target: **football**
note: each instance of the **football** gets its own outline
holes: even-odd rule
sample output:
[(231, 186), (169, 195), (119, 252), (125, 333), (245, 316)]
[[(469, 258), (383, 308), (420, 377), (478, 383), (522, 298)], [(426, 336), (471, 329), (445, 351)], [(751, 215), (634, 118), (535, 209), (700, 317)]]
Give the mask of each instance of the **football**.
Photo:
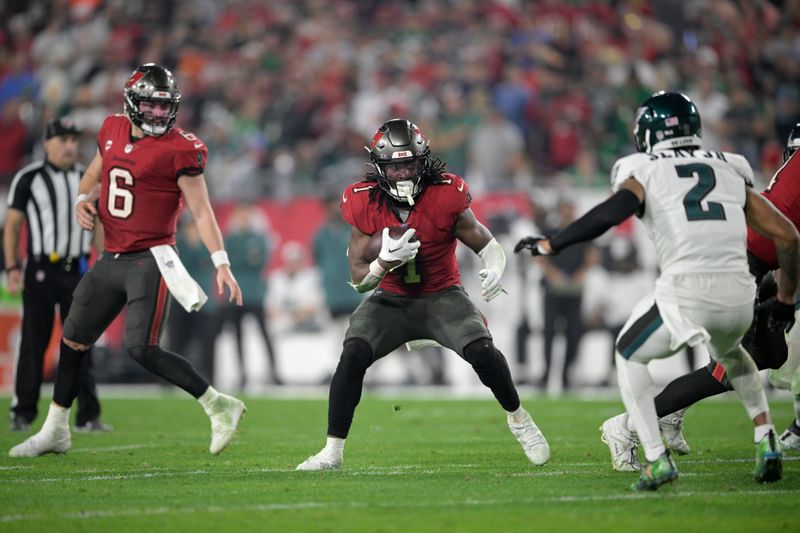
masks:
[[(366, 248), (364, 257), (369, 263), (378, 258), (382, 245), (382, 230), (380, 231), (376, 231), (370, 238)], [(394, 239), (400, 238), (409, 229), (409, 226), (401, 225), (389, 227), (389, 236)], [(418, 239), (416, 235), (411, 238), (411, 242), (417, 241)]]

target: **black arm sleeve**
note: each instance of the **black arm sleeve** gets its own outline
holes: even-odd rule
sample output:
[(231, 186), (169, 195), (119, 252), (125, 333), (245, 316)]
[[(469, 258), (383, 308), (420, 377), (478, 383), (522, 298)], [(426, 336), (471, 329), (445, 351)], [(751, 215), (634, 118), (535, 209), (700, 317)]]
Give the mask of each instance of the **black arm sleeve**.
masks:
[(550, 240), (551, 249), (556, 253), (573, 244), (591, 240), (603, 234), (609, 229), (625, 220), (639, 210), (640, 202), (635, 193), (626, 189), (621, 189), (602, 203), (592, 209), (584, 215), (556, 233)]

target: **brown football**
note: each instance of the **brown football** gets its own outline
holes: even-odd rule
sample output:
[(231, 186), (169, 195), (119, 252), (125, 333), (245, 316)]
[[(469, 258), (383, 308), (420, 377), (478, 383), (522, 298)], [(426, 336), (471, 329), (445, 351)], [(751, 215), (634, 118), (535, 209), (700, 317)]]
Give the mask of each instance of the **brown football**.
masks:
[[(382, 230), (380, 230), (371, 235), (365, 251), (365, 258), (369, 263), (378, 258), (382, 244)], [(397, 226), (389, 226), (389, 236), (394, 239), (400, 238), (409, 228), (409, 226), (399, 225)], [(416, 234), (412, 237), (411, 242), (418, 241)]]

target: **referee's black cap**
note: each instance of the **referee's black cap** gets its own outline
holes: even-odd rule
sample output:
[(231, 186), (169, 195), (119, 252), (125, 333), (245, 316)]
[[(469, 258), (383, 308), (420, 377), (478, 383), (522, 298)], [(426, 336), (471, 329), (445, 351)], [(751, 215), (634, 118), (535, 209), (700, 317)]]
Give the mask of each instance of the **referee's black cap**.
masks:
[(45, 139), (49, 139), (56, 136), (65, 135), (80, 135), (81, 131), (70, 117), (64, 116), (53, 120), (48, 123), (45, 130)]

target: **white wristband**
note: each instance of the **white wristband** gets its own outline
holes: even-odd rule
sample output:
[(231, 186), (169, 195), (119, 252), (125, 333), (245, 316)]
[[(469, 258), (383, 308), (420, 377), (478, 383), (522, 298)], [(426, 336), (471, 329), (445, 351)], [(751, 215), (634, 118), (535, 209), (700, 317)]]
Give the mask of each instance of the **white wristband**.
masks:
[(87, 194), (79, 194), (76, 199), (75, 204), (76, 208), (79, 203), (90, 200), (89, 199), (89, 195)]
[(370, 273), (377, 278), (381, 279), (387, 274), (387, 270), (382, 267), (379, 263), (377, 259), (370, 263), (369, 268)]
[(230, 263), (227, 252), (224, 250), (219, 250), (212, 253), (211, 256), (212, 263), (214, 264), (215, 268), (219, 268), (221, 266), (226, 265), (230, 265)]

